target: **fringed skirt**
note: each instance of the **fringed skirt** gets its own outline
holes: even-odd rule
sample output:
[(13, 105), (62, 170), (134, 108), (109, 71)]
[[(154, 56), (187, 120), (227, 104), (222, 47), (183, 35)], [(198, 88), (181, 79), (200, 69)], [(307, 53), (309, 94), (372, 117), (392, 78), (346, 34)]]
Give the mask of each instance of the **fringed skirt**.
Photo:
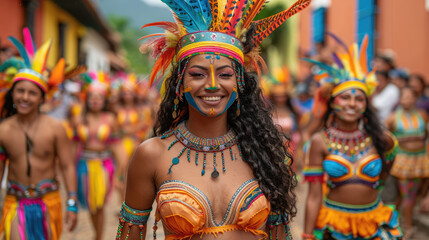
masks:
[[(10, 240), (12, 236), (20, 236), (20, 239), (57, 240), (60, 238), (62, 227), (62, 205), (59, 190), (44, 194), (41, 198), (23, 198), (19, 199), (15, 196), (10, 194), (6, 195), (5, 201), (3, 206), (0, 227), (0, 234), (4, 232), (4, 240)], [(18, 225), (17, 229), (11, 226), (16, 223)]]
[(95, 213), (97, 209), (101, 209), (104, 205), (111, 191), (114, 171), (114, 163), (112, 155), (109, 151), (99, 152), (87, 151), (83, 151), (80, 156), (77, 169), (78, 179), (78, 199), (81, 206), (88, 209), (93, 213)]
[(391, 175), (395, 176), (395, 177), (403, 179), (416, 178), (425, 178), (429, 177), (429, 160), (426, 149), (411, 151), (403, 149), (400, 149), (396, 157), (391, 170)]
[(400, 239), (403, 237), (399, 227), (397, 211), (385, 205), (378, 199), (374, 202), (366, 205), (352, 205), (336, 202), (325, 198), (324, 203), (320, 209), (314, 233), (317, 239), (323, 239), (327, 235), (335, 239), (379, 239), (383, 240)]

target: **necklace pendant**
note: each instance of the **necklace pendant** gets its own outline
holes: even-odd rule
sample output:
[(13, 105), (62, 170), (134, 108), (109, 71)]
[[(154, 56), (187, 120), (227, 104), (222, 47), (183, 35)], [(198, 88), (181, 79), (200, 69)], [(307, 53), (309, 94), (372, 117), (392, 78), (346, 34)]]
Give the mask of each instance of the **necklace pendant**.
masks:
[(214, 170), (211, 175), (212, 178), (217, 178), (219, 176), (219, 172), (216, 170)]

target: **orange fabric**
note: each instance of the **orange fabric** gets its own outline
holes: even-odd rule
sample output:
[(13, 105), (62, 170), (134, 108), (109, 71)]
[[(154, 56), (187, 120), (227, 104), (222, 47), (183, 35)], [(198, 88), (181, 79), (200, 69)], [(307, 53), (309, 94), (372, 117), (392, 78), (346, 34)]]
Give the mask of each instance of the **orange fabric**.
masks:
[(351, 234), (355, 237), (368, 237), (372, 236), (377, 233), (377, 232), (380, 227), (381, 223), (388, 223), (391, 221), (394, 210), (380, 203), (375, 209), (369, 212), (362, 212), (352, 213), (338, 210), (327, 207), (323, 204), (322, 205), (318, 217), (316, 224), (316, 229), (321, 229), (328, 228), (345, 235)]
[(166, 240), (173, 240), (190, 238), (195, 235), (211, 234), (216, 236), (221, 233), (238, 230), (243, 231), (250, 232), (256, 235), (267, 237), (267, 233), (260, 228), (264, 228), (270, 211), (270, 204), (266, 197), (262, 193), (256, 180), (251, 181), (249, 180), (240, 187), (235, 193), (230, 202), (230, 206), (221, 223), (215, 223), (210, 203), (206, 196), (198, 189), (188, 184), (178, 181), (173, 181), (162, 184), (157, 195), (157, 219), (162, 219), (165, 229), (172, 234), (166, 234)]

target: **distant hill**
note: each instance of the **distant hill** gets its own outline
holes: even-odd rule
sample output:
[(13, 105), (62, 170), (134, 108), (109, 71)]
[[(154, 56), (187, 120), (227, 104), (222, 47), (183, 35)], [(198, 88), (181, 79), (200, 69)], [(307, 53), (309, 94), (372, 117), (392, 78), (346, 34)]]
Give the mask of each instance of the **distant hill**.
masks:
[[(145, 24), (153, 22), (162, 21), (172, 21), (170, 10), (167, 8), (159, 7), (147, 4), (141, 0), (92, 0), (99, 9), (107, 22), (107, 17), (112, 14), (129, 18), (131, 26), (139, 29)], [(150, 29), (146, 29), (149, 31), (154, 31), (159, 32), (163, 30), (157, 29), (155, 26)]]

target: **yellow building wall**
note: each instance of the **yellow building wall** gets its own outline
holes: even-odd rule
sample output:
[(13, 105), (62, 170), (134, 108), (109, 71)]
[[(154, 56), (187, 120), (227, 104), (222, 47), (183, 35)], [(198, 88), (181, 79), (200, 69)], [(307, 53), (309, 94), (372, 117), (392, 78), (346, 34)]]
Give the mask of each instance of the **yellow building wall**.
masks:
[(50, 0), (45, 0), (47, 1), (43, 1), (43, 5), (44, 13), (42, 22), (43, 30), (42, 38), (44, 42), (52, 38), (53, 42), (50, 51), (47, 63), (47, 68), (53, 68), (59, 59), (60, 57), (59, 28), (58, 29), (59, 23), (66, 24), (65, 37), (65, 42), (64, 57), (68, 66), (67, 68), (71, 68), (75, 67), (78, 63), (78, 39), (85, 34), (85, 27), (81, 24), (73, 17), (67, 12), (60, 8)]
[[(286, 65), (287, 65), (291, 73), (296, 74), (298, 69), (298, 65), (299, 35), (299, 18), (300, 12), (290, 18), (284, 23), (285, 29), (282, 34), (283, 40), (283, 46), (277, 46), (268, 50), (269, 62), (270, 62), (269, 69), (271, 72)], [(269, 4), (273, 4), (280, 3), (283, 5), (283, 9), (281, 11), (285, 10), (297, 1), (295, 0), (271, 0)], [(307, 8), (303, 11), (309, 11)]]

